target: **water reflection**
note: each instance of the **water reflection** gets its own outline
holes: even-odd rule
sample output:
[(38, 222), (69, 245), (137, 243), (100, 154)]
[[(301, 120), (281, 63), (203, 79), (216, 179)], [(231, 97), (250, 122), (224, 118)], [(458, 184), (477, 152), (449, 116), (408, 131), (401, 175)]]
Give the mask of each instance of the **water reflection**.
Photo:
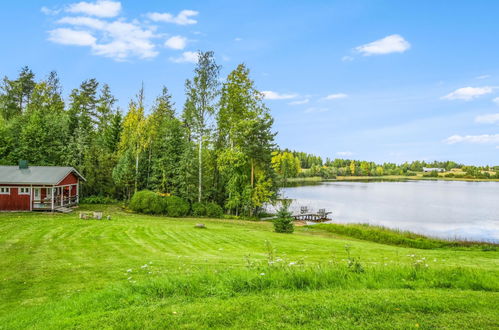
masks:
[(282, 196), (294, 200), (290, 208), (298, 213), (300, 206), (306, 206), (313, 211), (323, 207), (333, 212), (332, 216), (335, 222), (352, 223), (367, 223), (413, 231), (429, 235), (447, 238), (461, 238), (486, 240), (499, 242), (499, 184), (492, 182), (425, 181), (405, 181), (401, 182), (325, 182), (318, 185), (282, 188)]

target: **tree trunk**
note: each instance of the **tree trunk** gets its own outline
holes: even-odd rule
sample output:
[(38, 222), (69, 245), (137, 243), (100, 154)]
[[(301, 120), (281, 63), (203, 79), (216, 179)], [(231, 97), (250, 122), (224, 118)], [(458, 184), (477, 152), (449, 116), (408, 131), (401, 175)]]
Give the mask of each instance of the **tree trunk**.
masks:
[(139, 164), (139, 153), (137, 153), (136, 156), (135, 173), (135, 178), (134, 191), (137, 192), (138, 186), (138, 182)]
[(147, 174), (146, 189), (149, 189), (150, 174), (151, 170), (151, 163), (152, 153), (152, 149), (153, 148), (149, 147), (148, 165)]
[(203, 137), (202, 134), (200, 140), (199, 144), (198, 157), (199, 162), (198, 179), (199, 180), (198, 183), (199, 187), (198, 188), (198, 202), (201, 202), (202, 200), (202, 147)]
[(254, 185), (254, 160), (251, 160), (251, 186), (253, 189)]

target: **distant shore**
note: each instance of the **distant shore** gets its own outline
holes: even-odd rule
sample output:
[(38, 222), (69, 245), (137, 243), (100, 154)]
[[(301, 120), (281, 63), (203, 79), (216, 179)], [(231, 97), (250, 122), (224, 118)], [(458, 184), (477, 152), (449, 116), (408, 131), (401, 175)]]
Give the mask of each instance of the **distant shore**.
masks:
[(339, 181), (337, 182), (346, 181), (403, 181), (412, 180), (443, 181), (456, 181), (479, 182), (499, 182), (499, 179), (485, 179), (463, 178), (455, 178), (439, 176), (440, 177), (425, 177), (421, 175), (410, 176), (396, 175), (388, 175), (384, 176), (338, 176), (334, 179), (324, 179), (318, 176), (301, 178), (299, 177), (287, 179), (289, 183), (305, 183), (332, 182)]

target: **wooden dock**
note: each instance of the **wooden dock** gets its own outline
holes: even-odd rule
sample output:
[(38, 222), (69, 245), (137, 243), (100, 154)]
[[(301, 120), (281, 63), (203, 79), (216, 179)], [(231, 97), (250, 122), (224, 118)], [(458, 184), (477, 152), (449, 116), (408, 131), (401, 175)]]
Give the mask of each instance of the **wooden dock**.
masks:
[(327, 216), (333, 212), (325, 212), (323, 213), (302, 213), (294, 215), (292, 215), (293, 218), (298, 221), (312, 221), (319, 222), (331, 220)]
[[(294, 214), (290, 216), (293, 217), (295, 221), (306, 221), (319, 222), (323, 222), (331, 220), (328, 216), (329, 215), (333, 213), (331, 212), (326, 212), (325, 209), (319, 209), (318, 213), (309, 212), (307, 207), (301, 207), (300, 212), (299, 214)], [(271, 217), (261, 218), (263, 221), (276, 219), (276, 215)]]
[(300, 213), (298, 214), (292, 215), (293, 217), (296, 221), (306, 221), (321, 222), (331, 220), (327, 216), (333, 212), (328, 212), (327, 213), (325, 209), (318, 209), (320, 210), (316, 213), (309, 212), (308, 207), (304, 206), (303, 205), (300, 209)]

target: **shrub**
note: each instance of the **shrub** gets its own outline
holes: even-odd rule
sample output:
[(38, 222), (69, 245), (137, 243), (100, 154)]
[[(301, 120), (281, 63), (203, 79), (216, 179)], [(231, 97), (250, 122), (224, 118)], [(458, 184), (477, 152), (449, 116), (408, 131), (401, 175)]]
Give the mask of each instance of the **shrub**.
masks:
[(181, 198), (176, 196), (168, 196), (170, 197), (166, 197), (166, 207), (168, 216), (175, 217), (179, 217), (188, 215), (190, 210), (190, 206), (188, 202)]
[(273, 221), (274, 227), (274, 231), (278, 233), (293, 233), (294, 229), (293, 218), (288, 210), (288, 203), (283, 203), (277, 214), (277, 218)]
[(148, 190), (144, 190), (138, 192), (134, 194), (129, 204), (130, 209), (134, 211), (149, 214), (160, 214), (165, 213), (167, 205), (164, 198), (153, 192)]
[(206, 203), (205, 206), (206, 210), (206, 214), (208, 217), (215, 218), (219, 218), (223, 216), (223, 211), (222, 207), (215, 203)]
[(439, 172), (437, 171), (432, 171), (430, 172), (425, 173), (424, 172), (423, 177), (439, 177)]
[(90, 196), (88, 197), (82, 198), (81, 201), (82, 204), (113, 204), (118, 202), (117, 200), (110, 197), (102, 196)]
[(205, 216), (206, 214), (206, 205), (202, 203), (197, 202), (192, 205), (192, 214), (195, 216)]

